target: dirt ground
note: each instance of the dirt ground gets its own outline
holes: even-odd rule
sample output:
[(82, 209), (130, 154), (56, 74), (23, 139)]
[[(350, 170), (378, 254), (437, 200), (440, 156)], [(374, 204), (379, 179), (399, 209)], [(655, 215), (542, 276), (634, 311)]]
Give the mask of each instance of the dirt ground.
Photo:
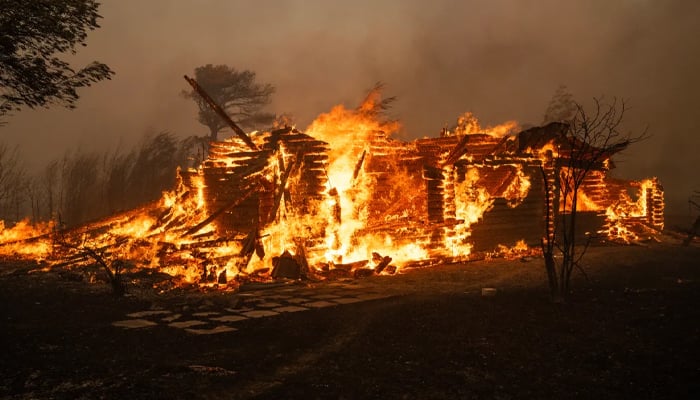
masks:
[[(112, 325), (142, 310), (233, 310), (249, 299), (248, 294), (187, 289), (159, 293), (145, 285), (131, 284), (128, 297), (115, 298), (105, 283), (91, 283), (72, 272), (30, 272), (37, 266), (7, 261), (0, 267), (0, 333), (3, 348), (0, 364), (0, 398), (15, 399), (421, 399), (617, 398), (656, 399), (700, 398), (700, 246), (680, 247), (678, 239), (638, 246), (602, 246), (591, 248), (583, 261), (588, 278), (576, 275), (572, 297), (565, 305), (549, 302), (542, 260), (492, 260), (408, 270), (397, 276), (379, 276), (341, 282), (342, 288), (331, 282), (296, 284), (294, 290), (323, 293), (341, 290), (380, 294), (348, 304), (337, 304), (260, 318), (248, 318), (234, 323), (235, 330), (204, 336), (160, 323), (133, 329)], [(484, 287), (497, 289), (496, 296), (481, 296)], [(290, 287), (264, 289), (268, 297)], [(134, 282), (147, 282), (149, 277), (134, 277)]]

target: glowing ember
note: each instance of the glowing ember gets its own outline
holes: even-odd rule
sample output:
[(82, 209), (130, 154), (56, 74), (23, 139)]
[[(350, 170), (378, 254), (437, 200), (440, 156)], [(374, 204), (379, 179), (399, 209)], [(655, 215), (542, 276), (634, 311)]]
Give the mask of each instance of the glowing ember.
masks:
[(640, 234), (649, 232), (651, 228), (659, 230), (663, 229), (663, 191), (656, 178), (635, 183), (638, 188), (635, 201), (626, 190), (619, 191), (617, 200), (605, 209), (606, 221), (606, 228), (600, 231), (610, 238), (629, 243), (640, 239)]
[(6, 229), (4, 221), (0, 221), (0, 254), (7, 255), (30, 257), (34, 257), (37, 261), (46, 258), (51, 250), (51, 244), (47, 237), (53, 228), (53, 223), (33, 225), (26, 219), (16, 223), (12, 228)]

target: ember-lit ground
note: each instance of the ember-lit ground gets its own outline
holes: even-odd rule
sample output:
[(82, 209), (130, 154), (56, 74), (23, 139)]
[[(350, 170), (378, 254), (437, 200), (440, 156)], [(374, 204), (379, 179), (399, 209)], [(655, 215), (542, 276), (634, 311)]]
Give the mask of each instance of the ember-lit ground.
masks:
[[(128, 297), (114, 298), (105, 283), (89, 283), (80, 271), (28, 272), (37, 266), (6, 261), (0, 268), (0, 297), (2, 349), (0, 360), (0, 399), (56, 398), (83, 399), (109, 398), (335, 399), (592, 398), (700, 398), (700, 244), (682, 247), (678, 237), (665, 236), (663, 242), (631, 246), (602, 246), (589, 249), (583, 263), (589, 279), (576, 275), (573, 294), (568, 304), (556, 305), (549, 302), (541, 259), (494, 260), (410, 270), (396, 276), (378, 276), (351, 280), (258, 287), (243, 293), (178, 289), (159, 294), (148, 287), (165, 277), (157, 275), (131, 276), (138, 284), (130, 285)], [(482, 296), (482, 288), (496, 288), (495, 296)]]

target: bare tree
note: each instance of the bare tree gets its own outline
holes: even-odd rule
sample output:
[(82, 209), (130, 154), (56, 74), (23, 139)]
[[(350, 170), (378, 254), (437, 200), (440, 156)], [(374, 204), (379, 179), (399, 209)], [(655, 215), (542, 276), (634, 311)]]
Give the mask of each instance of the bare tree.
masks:
[(135, 201), (126, 204), (131, 207), (158, 199), (165, 189), (172, 188), (176, 180), (176, 168), (186, 163), (182, 148), (183, 144), (171, 133), (165, 131), (154, 135), (149, 134), (145, 136), (138, 150), (134, 153), (132, 166), (126, 184), (130, 195)]
[[(553, 299), (558, 302), (563, 301), (569, 292), (572, 273), (575, 267), (585, 274), (580, 264), (589, 243), (577, 244), (577, 217), (578, 203), (581, 185), (592, 170), (607, 169), (606, 162), (611, 156), (646, 138), (646, 131), (638, 135), (622, 132), (621, 126), (626, 109), (624, 101), (613, 100), (607, 103), (595, 97), (592, 111), (588, 112), (585, 108), (576, 102), (576, 113), (570, 120), (559, 141), (556, 157), (552, 165), (541, 167), (545, 188), (547, 209), (546, 214), (546, 232), (542, 242), (542, 247), (549, 285)], [(555, 254), (561, 255), (561, 261), (556, 260)]]
[(59, 230), (55, 230), (52, 236), (53, 242), (65, 249), (75, 251), (82, 256), (94, 260), (104, 271), (112, 289), (114, 295), (119, 296), (123, 296), (126, 292), (126, 282), (124, 281), (122, 273), (125, 262), (109, 252), (110, 246), (99, 246), (91, 242), (88, 235), (67, 235), (65, 231)]
[(66, 162), (61, 179), (62, 181), (63, 202), (62, 213), (64, 220), (69, 226), (73, 226), (99, 216), (98, 206), (99, 202), (99, 184), (101, 176), (99, 165), (100, 157), (96, 154), (77, 152), (75, 154), (66, 156)]
[[(687, 231), (688, 235), (686, 239), (682, 242), (684, 246), (688, 246), (692, 242), (695, 237), (700, 235), (700, 215), (698, 215), (693, 224)], [(700, 211), (700, 191), (695, 190), (688, 200), (689, 211), (695, 210), (696, 211)]]
[(132, 172), (135, 158), (135, 152), (125, 153), (119, 148), (114, 150), (111, 154), (105, 154), (103, 164), (104, 175), (103, 184), (103, 193), (106, 213), (111, 213), (125, 209), (130, 205), (129, 201), (131, 193), (130, 194), (129, 178)]

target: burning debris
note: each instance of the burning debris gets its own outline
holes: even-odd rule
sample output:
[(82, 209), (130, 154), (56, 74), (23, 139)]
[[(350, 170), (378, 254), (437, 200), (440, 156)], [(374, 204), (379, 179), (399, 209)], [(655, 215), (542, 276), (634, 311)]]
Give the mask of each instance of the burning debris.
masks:
[[(131, 268), (153, 268), (192, 283), (235, 287), (243, 282), (276, 279), (317, 279), (393, 273), (403, 268), (466, 260), (477, 257), (523, 254), (539, 242), (545, 231), (546, 212), (556, 216), (572, 199), (559, 197), (554, 191), (567, 180), (565, 124), (555, 123), (518, 132), (515, 122), (483, 129), (471, 113), (461, 116), (455, 128), (443, 131), (440, 136), (405, 142), (392, 138), (399, 124), (381, 119), (382, 101), (379, 90), (373, 90), (356, 110), (338, 106), (317, 118), (303, 133), (290, 125), (268, 132), (245, 133), (223, 114), (237, 136), (210, 145), (207, 159), (197, 168), (178, 171), (178, 186), (155, 204), (61, 233), (58, 241), (51, 225), (38, 230), (21, 224), (2, 232), (0, 252), (48, 261), (49, 265), (78, 265), (94, 258), (110, 269), (104, 260), (127, 260)], [(613, 166), (610, 154), (589, 173), (578, 194), (578, 211), (586, 230), (607, 239), (629, 242), (663, 229), (663, 190), (656, 179), (634, 182), (612, 179), (606, 175)], [(191, 79), (187, 80), (205, 99), (209, 97)]]

